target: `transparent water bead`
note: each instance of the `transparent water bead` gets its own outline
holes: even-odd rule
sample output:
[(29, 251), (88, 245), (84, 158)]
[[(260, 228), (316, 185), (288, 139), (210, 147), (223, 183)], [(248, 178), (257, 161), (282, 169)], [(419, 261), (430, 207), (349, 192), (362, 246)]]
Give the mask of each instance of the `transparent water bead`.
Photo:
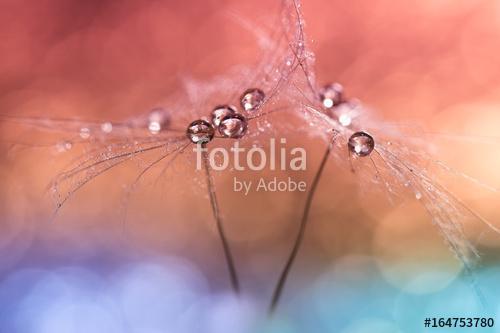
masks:
[(189, 140), (194, 143), (202, 143), (202, 144), (210, 142), (213, 138), (215, 133), (214, 127), (208, 122), (204, 120), (200, 119), (196, 120), (189, 124), (186, 133)]
[(363, 157), (370, 155), (373, 150), (375, 146), (375, 142), (372, 136), (365, 132), (361, 131), (355, 133), (349, 138), (348, 145), (349, 151), (354, 154), (358, 156)]
[(343, 90), (344, 90), (342, 85), (338, 83), (333, 83), (326, 85), (320, 89), (319, 94), (320, 99), (325, 108), (331, 108), (338, 105), (342, 103), (343, 97)]
[(349, 127), (356, 118), (361, 114), (362, 110), (361, 104), (358, 100), (355, 99), (347, 101), (343, 101), (339, 104), (334, 107), (330, 108), (330, 116), (333, 118), (337, 118), (340, 124), (344, 127)]
[(235, 114), (233, 115), (229, 115), (222, 119), (219, 128), (218, 126), (219, 133), (225, 137), (230, 138), (236, 138), (234, 139), (241, 138), (246, 133), (247, 129), (247, 120), (243, 115), (239, 114)]
[(235, 107), (230, 105), (221, 105), (214, 108), (214, 109), (211, 114), (211, 121), (214, 127), (218, 128), (223, 118), (227, 116), (232, 115), (237, 113), (237, 111)]
[(101, 124), (101, 131), (108, 134), (112, 132), (113, 128), (113, 127), (112, 123), (108, 122), (106, 122)]
[(84, 127), (80, 129), (80, 137), (83, 139), (88, 139), (90, 136), (90, 129), (85, 127)]
[(246, 111), (254, 111), (260, 107), (263, 103), (265, 99), (265, 94), (261, 89), (255, 88), (250, 88), (252, 89), (247, 89), (242, 95), (240, 99), (241, 104), (242, 108)]
[(56, 147), (57, 152), (62, 152), (60, 153), (70, 150), (73, 146), (73, 144), (69, 141), (64, 141), (57, 144)]
[(168, 114), (165, 109), (161, 108), (154, 108), (150, 113), (148, 119), (148, 128), (152, 135), (153, 134), (157, 134), (164, 129), (168, 128), (170, 122), (170, 118)]
[(347, 127), (351, 125), (352, 121), (351, 115), (348, 114), (348, 113), (344, 113), (339, 115), (338, 120), (341, 125), (345, 127)]

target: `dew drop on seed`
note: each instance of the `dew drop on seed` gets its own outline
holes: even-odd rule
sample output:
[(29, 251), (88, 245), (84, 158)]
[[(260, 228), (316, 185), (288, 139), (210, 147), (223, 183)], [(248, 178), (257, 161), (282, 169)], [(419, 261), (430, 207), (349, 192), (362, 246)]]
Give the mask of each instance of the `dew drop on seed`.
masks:
[(416, 192), (415, 196), (417, 200), (420, 200), (422, 198), (422, 194), (420, 192)]
[(246, 111), (254, 111), (260, 107), (263, 103), (265, 98), (265, 93), (260, 89), (256, 88), (252, 88), (247, 90), (242, 94), (240, 100), (242, 108)]
[(363, 157), (370, 155), (373, 150), (375, 146), (375, 142), (372, 136), (364, 132), (360, 131), (355, 133), (349, 138), (348, 145), (349, 151), (354, 154), (358, 156)]
[(84, 127), (80, 129), (80, 137), (83, 139), (88, 139), (90, 136), (90, 132), (89, 128)]
[(221, 122), (221, 120), (227, 116), (232, 115), (237, 113), (236, 109), (234, 106), (228, 105), (221, 105), (214, 108), (214, 109), (211, 114), (211, 121), (212, 125), (216, 128), (218, 128)]
[(338, 119), (341, 125), (345, 127), (347, 127), (352, 123), (352, 119), (350, 115), (346, 113), (339, 115)]
[(108, 134), (112, 132), (113, 127), (112, 123), (108, 122), (106, 122), (101, 124), (101, 128), (102, 132), (103, 132)]
[(160, 132), (161, 128), (160, 124), (158, 122), (152, 121), (154, 122), (149, 122), (148, 128), (152, 135), (153, 134), (158, 134)]
[(211, 141), (214, 137), (215, 131), (212, 125), (208, 122), (204, 120), (200, 119), (196, 120), (189, 124), (186, 133), (189, 140), (194, 143), (207, 143)]
[(61, 153), (67, 151), (71, 149), (73, 145), (70, 141), (61, 141), (63, 142), (59, 142), (56, 146), (56, 150)]
[(239, 114), (235, 114), (233, 115), (229, 115), (222, 119), (218, 128), (220, 134), (228, 138), (236, 138), (234, 139), (241, 138), (246, 133), (247, 129), (247, 120), (243, 115)]
[(361, 107), (360, 103), (356, 100), (352, 100), (348, 101), (342, 101), (334, 107), (330, 108), (330, 112), (332, 117), (336, 117), (341, 125), (345, 127), (349, 127), (360, 112)]
[(148, 118), (148, 129), (151, 133), (152, 134), (157, 134), (161, 131), (167, 128), (168, 128), (170, 122), (170, 118), (167, 112), (162, 108), (155, 108), (151, 110), (151, 111)]
[(333, 83), (325, 86), (319, 91), (319, 96), (321, 101), (325, 108), (331, 108), (338, 105), (342, 102), (343, 94), (343, 86), (338, 83)]

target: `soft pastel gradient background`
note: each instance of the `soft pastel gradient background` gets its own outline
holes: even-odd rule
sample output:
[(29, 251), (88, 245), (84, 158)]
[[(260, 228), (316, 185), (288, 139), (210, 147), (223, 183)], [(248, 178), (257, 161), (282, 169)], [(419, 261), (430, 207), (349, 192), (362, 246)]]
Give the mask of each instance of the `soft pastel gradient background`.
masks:
[[(227, 276), (205, 193), (190, 165), (176, 165), (159, 186), (141, 186), (128, 205), (128, 218), (123, 226), (123, 184), (131, 181), (138, 170), (131, 165), (104, 176), (75, 195), (54, 220), (45, 186), (72, 156), (59, 156), (51, 149), (2, 149), (0, 168), (0, 332), (371, 332), (426, 332), (445, 329), (423, 329), (424, 317), (496, 316), (498, 312), (499, 237), (476, 222), (466, 226), (470, 237), (483, 254), (474, 282), (488, 301), (480, 305), (469, 278), (461, 276), (460, 266), (414, 198), (404, 198), (391, 205), (368, 185), (361, 187), (355, 176), (330, 164), (316, 197), (307, 234), (275, 320), (267, 322), (264, 314), (273, 287), (294, 236), (305, 196), (297, 193), (253, 193), (247, 197), (231, 192), (232, 174), (216, 177), (220, 199), (243, 285), (244, 297), (238, 301), (229, 294)], [(0, 109), (2, 114), (100, 119), (124, 119), (148, 110), (180, 88), (181, 77), (209, 79), (238, 64), (252, 64), (260, 55), (253, 36), (230, 18), (234, 12), (256, 25), (275, 23), (278, 1), (158, 1), (0, 0)], [(458, 133), (459, 137), (428, 135), (441, 159), (493, 186), (500, 187), (498, 142), (484, 137), (498, 135), (500, 95), (500, 4), (497, 0), (345, 1), (307, 0), (303, 6), (311, 48), (316, 52), (319, 82), (339, 81), (384, 121), (426, 125), (430, 133)], [(450, 179), (449, 184), (465, 201), (499, 226), (498, 196), (481, 190), (469, 182)], [(310, 180), (325, 144), (286, 133), (290, 146), (305, 145), (310, 151), (308, 172), (293, 174), (296, 179)], [(3, 123), (1, 135), (38, 142), (46, 135)], [(248, 172), (240, 177), (256, 180), (262, 175)], [(285, 178), (288, 174), (264, 174)]]

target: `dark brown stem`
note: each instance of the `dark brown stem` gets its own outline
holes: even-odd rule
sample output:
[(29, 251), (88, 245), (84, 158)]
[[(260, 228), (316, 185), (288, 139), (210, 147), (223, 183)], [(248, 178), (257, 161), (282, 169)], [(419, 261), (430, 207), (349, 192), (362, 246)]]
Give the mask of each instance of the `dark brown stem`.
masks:
[[(214, 218), (216, 222), (217, 229), (222, 245), (227, 267), (230, 275), (230, 279), (232, 288), (235, 293), (239, 295), (240, 288), (236, 270), (230, 248), (224, 230), (221, 216), (213, 182), (208, 161), (208, 153), (206, 149), (203, 149), (202, 154), (203, 162), (206, 174), (207, 184), (210, 201)], [(204, 144), (201, 148), (206, 148)]]
[(307, 196), (306, 202), (302, 218), (296, 239), (283, 270), (280, 276), (277, 284), (274, 290), (272, 300), (269, 309), (269, 315), (272, 315), (275, 311), (281, 296), (285, 284), (291, 268), (296, 258), (299, 249), (303, 240), (308, 220), (310, 210), (314, 195), (325, 166), (333, 146), (331, 142), (324, 154), (323, 158), (313, 180), (311, 187)]

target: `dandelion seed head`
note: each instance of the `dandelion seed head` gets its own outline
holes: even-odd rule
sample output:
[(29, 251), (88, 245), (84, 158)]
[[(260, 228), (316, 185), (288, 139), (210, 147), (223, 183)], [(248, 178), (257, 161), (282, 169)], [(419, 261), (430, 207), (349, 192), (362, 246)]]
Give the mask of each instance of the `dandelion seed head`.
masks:
[(247, 130), (247, 120), (243, 115), (239, 114), (230, 114), (222, 119), (218, 128), (220, 134), (226, 137), (235, 139), (240, 138), (244, 136)]
[(214, 127), (208, 122), (204, 120), (200, 119), (196, 120), (189, 124), (188, 128), (186, 133), (188, 138), (191, 142), (196, 144), (199, 143), (204, 144), (209, 142), (213, 139), (215, 132)]
[(228, 116), (233, 115), (237, 113), (236, 107), (229, 105), (222, 105), (215, 107), (211, 114), (211, 122), (214, 127), (217, 128), (220, 126), (222, 119), (223, 119)]
[[(336, 165), (351, 162), (345, 148), (354, 156), (371, 156), (367, 159), (353, 159), (356, 169), (356, 181), (365, 187), (376, 185), (387, 190), (388, 195), (404, 193), (419, 200), (418, 204), (425, 206), (435, 223), (441, 228), (445, 238), (459, 259), (463, 260), (467, 247), (459, 231), (463, 209), (445, 190), (425, 183), (429, 178), (435, 181), (436, 176), (432, 171), (428, 172), (421, 166), (431, 161), (420, 157), (427, 147), (425, 143), (421, 145), (412, 145), (405, 132), (393, 135), (380, 125), (371, 126), (355, 112), (363, 111), (344, 101), (342, 86), (334, 84), (332, 96), (321, 96), (316, 89), (308, 87), (308, 79), (311, 87), (317, 87), (311, 65), (314, 56), (299, 39), (305, 38), (301, 35), (302, 22), (296, 23), (293, 9), (283, 24), (287, 38), (276, 38), (277, 34), (269, 34), (269, 38), (260, 38), (267, 43), (259, 64), (249, 67), (244, 74), (238, 70), (236, 75), (223, 74), (223, 85), (211, 80), (207, 82), (196, 82), (196, 89), (185, 99), (170, 99), (176, 105), (169, 104), (169, 108), (177, 113), (173, 120), (184, 125), (206, 114), (212, 125), (204, 120), (191, 123), (185, 134), (181, 132), (183, 142), (188, 145), (186, 137), (193, 143), (207, 143), (213, 139), (215, 131), (226, 137), (242, 137), (247, 132), (247, 121), (228, 114), (221, 116), (217, 124), (210, 117), (209, 110), (197, 106), (213, 106), (217, 103), (234, 103), (243, 111), (265, 112), (277, 99), (287, 104), (288, 109), (300, 109), (304, 114), (304, 103), (310, 104), (324, 113), (319, 116), (312, 116), (313, 120), (302, 123), (305, 130), (312, 135), (332, 136), (322, 129), (334, 129), (339, 131), (331, 156), (336, 159)], [(77, 191), (79, 186), (126, 160), (138, 161), (141, 169), (160, 154), (177, 143), (164, 143), (163, 139), (175, 131), (162, 117), (167, 113), (159, 111), (156, 116), (145, 114), (140, 116), (136, 126), (127, 127), (117, 122), (109, 128), (98, 122), (94, 124), (72, 123), (70, 138), (75, 146), (81, 144), (77, 133), (84, 125), (94, 137), (100, 135), (97, 140), (86, 140), (84, 144), (85, 153), (76, 169), (61, 174), (61, 183), (67, 188), (56, 186), (64, 200), (67, 193)], [(251, 124), (248, 136), (256, 134), (255, 138), (270, 131), (271, 124), (280, 130), (292, 132), (292, 125), (285, 121), (273, 122), (261, 117), (254, 126), (249, 112), (245, 114)], [(260, 105), (253, 94), (244, 102), (245, 94), (240, 95), (245, 88), (259, 86), (268, 96), (263, 96)], [(362, 182), (358, 176), (360, 172), (377, 173), (377, 182)], [(368, 130), (373, 137), (358, 136), (354, 137), (360, 129)], [(60, 129), (50, 120), (45, 127)], [(305, 74), (303, 79), (294, 74), (302, 70)], [(157, 150), (147, 150), (161, 144), (165, 145)], [(62, 151), (69, 147), (61, 143)], [(177, 115), (183, 115), (187, 119), (179, 119)], [(293, 2), (284, 0), (288, 7)], [(373, 136), (378, 140), (376, 149)], [(321, 128), (318, 123), (326, 124)], [(259, 146), (263, 143), (256, 139)], [(225, 200), (220, 203), (225, 207)], [(299, 97), (303, 93), (306, 98)], [(332, 167), (332, 162), (326, 167)], [(283, 46), (280, 41), (285, 41)]]
[(351, 152), (357, 156), (364, 157), (370, 155), (373, 150), (375, 146), (375, 142), (372, 136), (365, 132), (360, 131), (355, 133), (350, 136), (348, 143), (348, 147)]

